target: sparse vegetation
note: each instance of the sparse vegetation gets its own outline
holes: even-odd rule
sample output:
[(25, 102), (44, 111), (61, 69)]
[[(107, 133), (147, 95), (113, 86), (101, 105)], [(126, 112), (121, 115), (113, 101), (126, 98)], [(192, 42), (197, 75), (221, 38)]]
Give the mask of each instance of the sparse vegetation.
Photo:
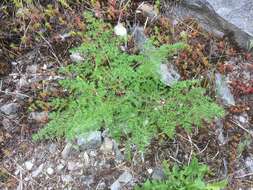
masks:
[(177, 166), (175, 166), (171, 169), (169, 169), (168, 164), (164, 163), (164, 171), (166, 175), (166, 180), (160, 181), (147, 181), (141, 186), (136, 187), (135, 190), (219, 190), (226, 187), (226, 181), (222, 181), (217, 183), (206, 183), (204, 179), (205, 174), (207, 174), (208, 170), (208, 166), (198, 163), (197, 159), (193, 159), (189, 166), (182, 166), (184, 167), (180, 168)]

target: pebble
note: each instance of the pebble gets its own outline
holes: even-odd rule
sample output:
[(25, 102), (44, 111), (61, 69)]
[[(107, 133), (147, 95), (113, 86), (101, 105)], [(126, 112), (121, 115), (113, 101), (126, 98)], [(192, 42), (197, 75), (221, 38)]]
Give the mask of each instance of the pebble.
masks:
[(48, 168), (47, 169), (47, 174), (52, 175), (54, 173), (54, 169), (50, 167)]
[(9, 115), (14, 114), (18, 112), (19, 106), (17, 103), (11, 103), (3, 105), (0, 109), (0, 111), (7, 115)]
[(73, 147), (72, 143), (68, 142), (64, 148), (61, 154), (61, 155), (63, 159), (67, 159), (68, 158), (70, 154), (73, 149)]
[(102, 142), (102, 133), (99, 131), (93, 131), (95, 132), (86, 133), (81, 135), (77, 137), (77, 143), (79, 146), (81, 150), (94, 149), (95, 149), (101, 146)]
[(71, 175), (63, 175), (65, 176), (61, 176), (62, 181), (66, 183), (68, 183), (72, 181), (73, 181), (73, 179)]
[(70, 59), (74, 62), (79, 62), (84, 61), (84, 58), (80, 53), (76, 52), (74, 54), (73, 52), (70, 56)]
[(32, 169), (34, 165), (32, 161), (27, 161), (24, 163), (26, 170), (30, 171), (31, 169), (32, 171)]
[(122, 183), (126, 184), (127, 183), (131, 181), (133, 177), (134, 176), (130, 175), (132, 174), (127, 171), (126, 170), (123, 174), (122, 173), (118, 179), (119, 182)]
[(83, 157), (83, 161), (85, 166), (88, 166), (90, 162), (89, 156), (86, 151), (85, 153), (84, 151)]
[(34, 177), (34, 178), (38, 176), (42, 171), (44, 166), (44, 164), (41, 164), (37, 169), (32, 172), (32, 177)]
[(59, 173), (65, 166), (63, 164), (58, 164), (60, 165), (57, 165), (56, 169)]
[(78, 169), (84, 166), (80, 163), (79, 162), (69, 161), (67, 165), (67, 167), (69, 171), (73, 171)]

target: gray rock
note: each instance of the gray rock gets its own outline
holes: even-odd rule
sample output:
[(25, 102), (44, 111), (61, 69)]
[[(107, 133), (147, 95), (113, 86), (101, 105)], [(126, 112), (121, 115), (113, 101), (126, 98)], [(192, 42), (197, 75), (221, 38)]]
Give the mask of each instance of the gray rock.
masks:
[(43, 170), (44, 164), (41, 164), (37, 169), (32, 172), (32, 177), (34, 177), (34, 178), (38, 176), (39, 176), (39, 173), (40, 175)]
[(121, 189), (121, 185), (117, 179), (110, 187), (110, 190), (120, 190)]
[[(252, 30), (252, 19), (247, 19), (248, 17), (252, 18), (252, 10), (252, 0), (243, 0), (243, 2), (246, 2), (246, 6), (237, 13), (241, 16), (235, 16), (231, 19), (227, 19), (227, 16), (221, 17), (217, 12), (219, 7), (224, 9), (219, 11), (224, 13), (222, 14), (227, 14), (226, 6), (221, 7), (215, 6), (215, 10), (210, 3), (206, 0), (183, 0), (177, 3), (173, 2), (175, 1), (166, 0), (164, 4), (163, 8), (166, 9), (165, 14), (169, 17), (178, 21), (191, 17), (197, 20), (202, 26), (205, 30), (212, 33), (218, 37), (223, 37), (226, 33), (227, 35), (231, 34), (232, 38), (237, 42), (240, 47), (247, 49), (249, 48), (249, 45), (252, 38), (251, 32), (249, 34), (248, 29), (244, 30), (245, 27), (238, 28), (244, 24), (242, 23), (247, 23), (251, 31)], [(234, 10), (236, 10), (242, 6), (241, 1), (237, 1), (236, 3), (241, 5), (239, 7), (235, 6), (234, 7), (235, 3), (231, 4)], [(209, 0), (213, 5), (217, 2), (224, 3), (220, 0)], [(229, 0), (225, 0), (228, 6), (231, 1)], [(233, 21), (233, 19), (236, 20), (238, 21)], [(248, 16), (243, 16), (246, 14)], [(238, 26), (233, 25), (237, 24)]]
[(115, 156), (115, 161), (120, 163), (120, 162), (124, 161), (124, 156), (119, 149), (117, 144), (114, 140), (113, 143), (113, 149)]
[(63, 159), (67, 159), (72, 151), (73, 151), (73, 147), (72, 143), (68, 142), (64, 148), (61, 154), (61, 155)]
[[(165, 84), (169, 86), (173, 85), (172, 84), (180, 79), (180, 76), (175, 67), (171, 64), (162, 64), (161, 62), (159, 73), (161, 77), (161, 81)], [(149, 55), (148, 51), (155, 49), (155, 47), (148, 43), (148, 39), (144, 33), (144, 31), (143, 27), (135, 27), (133, 31), (133, 38), (136, 45), (138, 49), (139, 49), (145, 54)]]
[(216, 93), (218, 97), (218, 99), (220, 99), (224, 105), (231, 106), (231, 105), (235, 105), (235, 101), (233, 96), (228, 86), (226, 78), (223, 77), (220, 73), (216, 73), (215, 75), (215, 79)]
[(100, 149), (101, 149), (101, 151), (105, 154), (111, 153), (113, 149), (113, 142), (110, 138), (106, 137), (105, 136), (104, 141)]
[(133, 35), (132, 33), (134, 41), (134, 42), (138, 49), (142, 50), (143, 52), (146, 42), (147, 44), (148, 39), (145, 34), (144, 32), (144, 28), (142, 27), (140, 27), (136, 26), (133, 30)]
[(0, 111), (7, 115), (15, 114), (17, 113), (19, 108), (19, 104), (15, 103), (8, 103), (10, 104), (6, 104), (1, 107), (0, 106)]
[(151, 177), (152, 177), (153, 180), (161, 180), (165, 179), (165, 174), (162, 168), (158, 167), (157, 167), (155, 168), (154, 168), (153, 172)]
[(127, 171), (126, 170), (123, 174), (122, 173), (118, 179), (119, 182), (125, 184), (129, 183), (133, 178), (132, 174)]
[(100, 131), (94, 131), (94, 132), (83, 134), (77, 137), (77, 143), (79, 146), (81, 150), (94, 149), (99, 148), (101, 146), (102, 142), (102, 135)]
[(174, 66), (171, 64), (161, 64), (160, 66), (160, 70), (161, 80), (165, 85), (170, 86), (176, 82), (180, 79), (180, 75), (179, 74), (176, 70)]
[(84, 58), (80, 53), (76, 52), (77, 53), (73, 53), (70, 55), (70, 59), (74, 62), (80, 62), (84, 61)]
[(110, 187), (111, 190), (117, 190), (122, 189), (120, 188), (130, 182), (133, 178), (133, 176), (127, 171), (126, 171), (122, 173), (119, 177)]
[(245, 164), (247, 168), (250, 172), (253, 172), (253, 157), (247, 157), (245, 161)]
[(73, 181), (73, 179), (71, 175), (64, 175), (62, 176), (61, 177), (62, 181), (66, 183), (71, 183), (69, 182)]
[(207, 0), (213, 7), (218, 14), (222, 17), (238, 27), (252, 36), (253, 36), (253, 19), (252, 21), (253, 15), (253, 1), (251, 0), (239, 0), (241, 1), (235, 0)]

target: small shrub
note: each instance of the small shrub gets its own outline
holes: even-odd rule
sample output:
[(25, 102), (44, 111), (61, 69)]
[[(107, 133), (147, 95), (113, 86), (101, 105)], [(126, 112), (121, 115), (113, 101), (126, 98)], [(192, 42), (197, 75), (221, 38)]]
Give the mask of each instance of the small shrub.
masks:
[(85, 57), (85, 61), (63, 68), (62, 71), (68, 78), (59, 82), (70, 94), (68, 98), (62, 99), (55, 99), (53, 103), (57, 109), (51, 115), (51, 120), (46, 127), (33, 137), (36, 139), (45, 139), (65, 136), (70, 139), (81, 133), (107, 128), (112, 136), (118, 140), (123, 136), (127, 137), (127, 145), (134, 144), (138, 146), (139, 150), (143, 150), (149, 143), (152, 138), (160, 131), (172, 137), (177, 126), (181, 126), (185, 129), (190, 131), (193, 125), (197, 127), (201, 126), (204, 118), (208, 122), (214, 117), (221, 117), (224, 113), (222, 108), (212, 102), (210, 98), (205, 96), (205, 89), (201, 88), (198, 81), (185, 81), (179, 82), (170, 88), (166, 86), (160, 81), (159, 71), (159, 66), (162, 62), (166, 61), (167, 57), (179, 50), (185, 48), (184, 44), (180, 43), (172, 45), (164, 45), (156, 49), (147, 47), (145, 53), (136, 55), (130, 55), (120, 50), (122, 40), (113, 35), (112, 27), (94, 18), (89, 14), (85, 14), (86, 24), (86, 30), (84, 34), (85, 42), (79, 47), (72, 50), (81, 54)]
[(207, 172), (208, 172), (208, 167), (205, 165), (201, 164), (196, 160), (198, 159), (193, 159), (189, 166), (183, 166), (181, 169), (177, 166), (175, 166), (170, 170), (167, 164), (165, 162), (164, 166), (164, 170), (166, 175), (166, 180), (162, 181), (146, 181), (143, 185), (139, 186), (136, 187), (135, 190), (219, 190), (225, 187), (226, 185), (226, 181), (222, 181), (217, 183), (209, 184), (205, 182), (204, 177)]

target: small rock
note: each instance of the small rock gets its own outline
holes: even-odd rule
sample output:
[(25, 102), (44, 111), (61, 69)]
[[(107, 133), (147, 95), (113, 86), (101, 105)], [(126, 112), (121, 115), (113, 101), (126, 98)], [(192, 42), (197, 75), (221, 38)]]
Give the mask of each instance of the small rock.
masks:
[(19, 106), (17, 103), (11, 103), (3, 105), (0, 109), (0, 111), (7, 115), (16, 114), (18, 112)]
[(228, 86), (226, 79), (224, 79), (222, 75), (220, 73), (216, 73), (215, 77), (215, 81), (216, 91), (218, 97), (223, 103), (224, 104), (228, 106), (235, 105), (235, 101), (233, 96)]
[(60, 165), (57, 165), (56, 169), (59, 173), (65, 166), (63, 164), (58, 164)]
[(152, 177), (153, 180), (161, 180), (165, 179), (165, 174), (162, 168), (158, 167), (157, 167), (155, 168), (154, 169), (154, 170), (151, 177)]
[(53, 168), (49, 167), (48, 169), (47, 167), (47, 174), (52, 175), (54, 172)]
[(83, 134), (77, 137), (77, 143), (80, 147), (81, 150), (94, 149), (95, 149), (101, 146), (102, 140), (102, 135), (100, 131), (94, 131), (94, 132)]
[(71, 175), (63, 175), (65, 176), (61, 176), (62, 181), (66, 183), (68, 183), (72, 181), (73, 181), (73, 179)]
[(38, 176), (42, 171), (44, 166), (44, 164), (41, 164), (36, 170), (32, 172), (32, 177), (34, 177), (34, 178)]
[(34, 165), (32, 161), (26, 161), (24, 164), (26, 169), (29, 171), (32, 170), (33, 166)]
[(73, 52), (70, 56), (70, 59), (74, 62), (80, 62), (84, 61), (84, 58), (80, 53), (76, 52), (74, 54)]
[(127, 31), (125, 27), (124, 28), (123, 24), (119, 23), (114, 27), (114, 33), (118, 36), (126, 37), (127, 35)]
[(84, 151), (83, 157), (84, 165), (87, 166), (88, 166), (90, 161), (89, 156), (86, 151), (85, 153)]
[(126, 170), (123, 174), (122, 173), (118, 179), (119, 182), (125, 184), (126, 184), (132, 180), (133, 176), (131, 175), (132, 174), (127, 171)]
[(179, 74), (176, 70), (174, 66), (171, 64), (161, 64), (160, 66), (160, 70), (161, 80), (165, 85), (170, 86), (172, 85), (180, 79), (180, 75)]
[(84, 166), (80, 163), (79, 162), (69, 161), (67, 165), (67, 167), (69, 171), (73, 171), (78, 169)]
[(253, 158), (251, 157), (247, 157), (245, 161), (245, 164), (249, 171), (252, 172), (253, 172)]
[(124, 172), (124, 173), (119, 176), (119, 177), (110, 187), (111, 190), (120, 190), (122, 186), (123, 186), (130, 182), (133, 178), (133, 176), (127, 171)]
[(83, 176), (82, 179), (83, 180), (85, 185), (89, 186), (94, 183), (94, 177), (91, 175), (87, 176)]
[(61, 154), (63, 159), (67, 159), (68, 158), (70, 153), (73, 149), (73, 147), (72, 143), (68, 142), (64, 148)]
[(38, 123), (46, 123), (48, 120), (48, 112), (44, 112), (46, 111), (42, 112), (31, 112), (29, 115), (29, 119), (34, 121)]
[(112, 140), (107, 137), (104, 139), (104, 141), (101, 147), (101, 151), (103, 151), (103, 153), (107, 154), (112, 152), (114, 143), (113, 142)]
[(147, 43), (148, 39), (145, 34), (144, 32), (144, 28), (142, 27), (138, 27), (138, 26), (134, 28), (133, 31), (133, 36), (134, 42), (138, 49), (141, 49), (139, 50), (143, 51), (145, 50), (145, 46)]
[(27, 80), (26, 76), (22, 76), (19, 80), (18, 87), (21, 88), (27, 86), (29, 84)]
[(153, 172), (153, 169), (151, 168), (150, 168), (146, 171), (150, 174), (154, 173)]
[(50, 153), (53, 154), (57, 151), (57, 145), (53, 143), (54, 144), (50, 144), (48, 148)]
[(90, 156), (92, 157), (96, 157), (97, 156), (97, 152), (95, 150), (91, 150), (89, 153)]
[(110, 190), (120, 190), (121, 189), (121, 185), (117, 179), (110, 187)]
[(122, 155), (121, 151), (120, 151), (116, 142), (114, 140), (113, 143), (113, 149), (115, 156), (115, 161), (119, 163), (123, 161), (124, 159), (124, 155)]

